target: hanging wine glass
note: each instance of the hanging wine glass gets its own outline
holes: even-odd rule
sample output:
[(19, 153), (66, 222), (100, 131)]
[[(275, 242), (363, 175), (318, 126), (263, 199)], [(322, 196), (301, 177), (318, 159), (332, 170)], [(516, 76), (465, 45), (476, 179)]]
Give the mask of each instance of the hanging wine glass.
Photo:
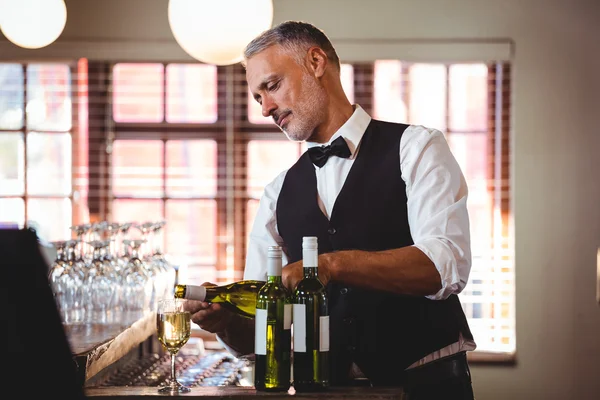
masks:
[(92, 323), (105, 324), (109, 324), (111, 317), (111, 312), (114, 308), (116, 279), (110, 263), (103, 259), (103, 250), (106, 246), (105, 242), (101, 240), (94, 240), (88, 243), (93, 247), (93, 258), (88, 269), (88, 273), (86, 279), (86, 286), (89, 291), (88, 299), (91, 301), (90, 308), (90, 320)]
[(63, 323), (65, 323), (67, 318), (66, 315), (67, 309), (65, 289), (61, 281), (65, 272), (67, 267), (66, 250), (67, 240), (61, 241), (52, 241), (51, 243), (55, 248), (57, 252), (55, 259), (50, 267), (48, 277), (51, 288)]
[(66, 276), (63, 282), (65, 286), (66, 300), (68, 307), (66, 314), (67, 319), (66, 322), (70, 324), (81, 324), (85, 322), (85, 291), (86, 267), (80, 258), (78, 253), (79, 241), (74, 239), (66, 242), (66, 266), (64, 274)]
[(162, 250), (163, 244), (163, 238), (162, 234), (166, 221), (163, 220), (152, 224), (151, 228), (151, 239), (152, 243), (151, 248), (151, 258), (153, 263), (159, 274), (159, 278), (162, 283), (160, 293), (160, 297), (173, 297), (173, 293), (176, 275), (174, 269), (168, 262)]
[(150, 310), (154, 310), (156, 304), (157, 298), (161, 297), (165, 291), (165, 287), (166, 283), (164, 279), (162, 279), (162, 269), (153, 262), (152, 257), (152, 251), (151, 247), (154, 222), (145, 222), (135, 226), (141, 232), (142, 238), (141, 246), (139, 250), (140, 257), (144, 262), (144, 264), (148, 271), (153, 284), (153, 291), (152, 298), (150, 302)]
[(77, 248), (78, 257), (86, 264), (91, 261), (91, 251), (88, 252), (89, 245), (87, 244), (88, 238), (87, 236), (91, 229), (91, 224), (85, 223), (86, 224), (74, 225), (69, 228), (72, 232), (72, 236), (74, 236), (74, 239), (78, 241), (78, 250)]
[(143, 317), (145, 312), (152, 310), (151, 305), (153, 290), (153, 285), (152, 278), (139, 253), (141, 247), (145, 240), (139, 239), (131, 240), (125, 239), (123, 244), (129, 248), (130, 257), (123, 270), (124, 278), (124, 320), (128, 325)]
[(124, 282), (124, 275), (112, 253), (114, 247), (112, 243), (112, 239), (103, 240), (102, 255), (102, 259), (106, 266), (111, 270), (114, 277), (114, 294), (113, 305), (110, 313), (110, 323), (122, 323), (122, 316), (124, 312), (123, 301), (125, 283)]

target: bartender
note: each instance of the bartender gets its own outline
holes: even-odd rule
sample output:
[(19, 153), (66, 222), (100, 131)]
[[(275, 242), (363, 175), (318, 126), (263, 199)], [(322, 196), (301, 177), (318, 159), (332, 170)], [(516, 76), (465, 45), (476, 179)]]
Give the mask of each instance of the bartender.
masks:
[[(263, 116), (272, 118), (289, 140), (307, 143), (308, 149), (291, 168), (280, 173), (264, 190), (250, 236), (244, 279), (266, 280), (267, 251), (269, 246), (278, 245), (284, 249), (283, 281), (292, 291), (302, 277), (302, 236), (319, 236), (319, 278), (328, 287), (331, 341), (330, 356), (332, 386), (352, 384), (357, 376), (366, 377), (372, 386), (400, 386), (408, 399), (474, 399), (466, 352), (475, 350), (475, 343), (457, 295), (464, 289), (470, 272), (471, 256), (466, 181), (441, 131), (427, 127), (386, 122), (374, 119), (358, 104), (351, 104), (344, 92), (340, 77), (340, 60), (332, 44), (322, 30), (308, 23), (288, 20), (264, 32), (247, 45), (244, 55), (247, 82), (254, 98), (262, 107)], [(191, 319), (202, 328), (215, 334), (236, 356), (253, 353), (254, 321), (241, 318), (215, 304), (199, 303)]]

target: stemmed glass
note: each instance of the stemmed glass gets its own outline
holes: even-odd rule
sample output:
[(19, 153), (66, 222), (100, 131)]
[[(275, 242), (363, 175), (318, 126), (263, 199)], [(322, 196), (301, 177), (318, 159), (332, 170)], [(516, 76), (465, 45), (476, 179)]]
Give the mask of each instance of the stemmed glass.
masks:
[(168, 298), (159, 300), (157, 304), (157, 313), (156, 317), (157, 333), (158, 339), (165, 348), (170, 353), (171, 359), (171, 378), (169, 384), (160, 388), (158, 392), (163, 393), (175, 394), (189, 392), (190, 388), (184, 386), (177, 381), (175, 363), (176, 356), (180, 349), (186, 344), (190, 337), (191, 333), (191, 316), (190, 312), (184, 309), (185, 299)]

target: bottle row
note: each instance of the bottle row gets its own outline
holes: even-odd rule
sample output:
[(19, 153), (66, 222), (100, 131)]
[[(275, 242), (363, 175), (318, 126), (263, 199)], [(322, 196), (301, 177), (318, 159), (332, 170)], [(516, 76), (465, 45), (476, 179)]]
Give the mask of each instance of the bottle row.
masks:
[(263, 391), (287, 391), (292, 385), (296, 391), (318, 391), (326, 389), (329, 385), (329, 316), (327, 292), (318, 275), (318, 245), (316, 237), (303, 237), (303, 277), (292, 293), (282, 282), (282, 249), (278, 246), (270, 246), (268, 252), (267, 281), (245, 280), (221, 286), (196, 286), (179, 284), (175, 286), (175, 297), (180, 298), (217, 303), (244, 317), (253, 318), (255, 323), (255, 362), (254, 379), (255, 389)]

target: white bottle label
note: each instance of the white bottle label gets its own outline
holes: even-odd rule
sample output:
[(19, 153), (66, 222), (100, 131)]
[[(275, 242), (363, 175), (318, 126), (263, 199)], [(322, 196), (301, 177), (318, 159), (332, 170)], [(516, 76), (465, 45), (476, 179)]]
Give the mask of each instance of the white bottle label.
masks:
[(329, 316), (320, 316), (320, 336), (319, 345), (320, 343), (319, 350), (321, 352), (328, 352), (329, 350), (330, 335), (329, 332)]
[(267, 310), (261, 309), (256, 309), (255, 322), (255, 354), (260, 355), (266, 355), (267, 343)]
[(288, 304), (284, 305), (284, 313), (283, 330), (287, 330), (291, 329), (292, 319), (292, 304)]
[(306, 352), (306, 319), (305, 304), (293, 304), (293, 322), (294, 326), (293, 333), (293, 352)]

